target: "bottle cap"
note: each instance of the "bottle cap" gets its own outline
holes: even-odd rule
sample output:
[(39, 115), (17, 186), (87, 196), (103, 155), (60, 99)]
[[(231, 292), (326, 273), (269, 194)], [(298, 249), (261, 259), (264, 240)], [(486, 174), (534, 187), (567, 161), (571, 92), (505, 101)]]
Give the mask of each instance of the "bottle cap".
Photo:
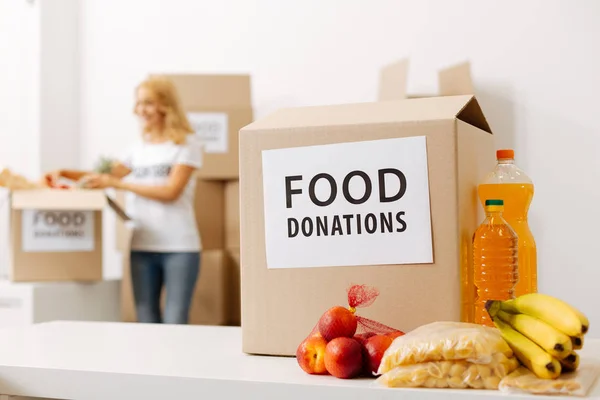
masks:
[(502, 206), (504, 205), (503, 200), (495, 199), (489, 199), (485, 201), (485, 205), (488, 206)]
[(510, 149), (501, 149), (496, 151), (496, 157), (498, 160), (503, 159), (514, 159), (514, 150)]

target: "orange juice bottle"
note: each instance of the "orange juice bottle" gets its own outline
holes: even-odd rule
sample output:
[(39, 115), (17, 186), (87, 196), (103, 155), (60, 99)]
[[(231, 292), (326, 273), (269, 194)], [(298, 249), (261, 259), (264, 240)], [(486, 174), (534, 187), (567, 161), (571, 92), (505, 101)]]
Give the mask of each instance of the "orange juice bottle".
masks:
[(486, 218), (476, 231), (473, 238), (473, 263), (474, 283), (477, 291), (475, 301), (474, 322), (493, 327), (494, 325), (485, 308), (486, 300), (507, 300), (515, 298), (514, 288), (518, 280), (518, 238), (516, 234), (503, 217), (503, 201), (496, 199), (486, 199), (485, 204)]
[(504, 203), (504, 210), (503, 217), (517, 234), (519, 241), (519, 258), (518, 263), (519, 281), (516, 286), (515, 293), (516, 297), (529, 293), (537, 293), (537, 254), (535, 241), (529, 227), (527, 215), (534, 193), (534, 186), (531, 179), (520, 169), (515, 165), (514, 156), (514, 150), (498, 150), (496, 154), (497, 158), (497, 164), (495, 168), (478, 187), (479, 198), (483, 206), (486, 199), (502, 199)]

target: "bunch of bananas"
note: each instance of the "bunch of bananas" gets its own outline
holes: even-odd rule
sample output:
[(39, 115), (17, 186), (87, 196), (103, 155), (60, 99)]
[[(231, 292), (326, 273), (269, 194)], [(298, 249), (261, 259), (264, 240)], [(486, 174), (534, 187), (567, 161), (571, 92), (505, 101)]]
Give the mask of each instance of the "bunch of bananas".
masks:
[(576, 351), (583, 347), (584, 336), (589, 329), (589, 322), (586, 316), (578, 310), (563, 301), (551, 296), (537, 293), (523, 295), (509, 301), (487, 301), (486, 308), (495, 325), (500, 331), (503, 337), (512, 349), (519, 361), (538, 377), (545, 379), (557, 379), (562, 372), (573, 372), (579, 367), (579, 356)]

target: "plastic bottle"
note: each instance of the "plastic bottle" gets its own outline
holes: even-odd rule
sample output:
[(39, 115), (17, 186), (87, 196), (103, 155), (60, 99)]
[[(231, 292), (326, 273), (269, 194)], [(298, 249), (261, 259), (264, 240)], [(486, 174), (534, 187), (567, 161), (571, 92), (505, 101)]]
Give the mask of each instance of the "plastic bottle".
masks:
[(475, 301), (474, 322), (493, 327), (494, 325), (485, 308), (485, 301), (490, 300), (506, 300), (515, 298), (515, 286), (518, 280), (518, 236), (503, 217), (503, 201), (498, 199), (487, 199), (485, 203), (486, 218), (476, 231), (473, 238), (473, 263), (474, 283), (477, 291)]
[(516, 297), (529, 293), (537, 293), (537, 253), (535, 240), (529, 228), (527, 215), (534, 193), (534, 186), (531, 179), (520, 169), (515, 164), (513, 150), (498, 150), (496, 154), (497, 158), (497, 164), (495, 168), (478, 187), (480, 201), (483, 206), (486, 199), (502, 199), (504, 203), (504, 210), (503, 217), (517, 234), (519, 241), (519, 281), (515, 289)]

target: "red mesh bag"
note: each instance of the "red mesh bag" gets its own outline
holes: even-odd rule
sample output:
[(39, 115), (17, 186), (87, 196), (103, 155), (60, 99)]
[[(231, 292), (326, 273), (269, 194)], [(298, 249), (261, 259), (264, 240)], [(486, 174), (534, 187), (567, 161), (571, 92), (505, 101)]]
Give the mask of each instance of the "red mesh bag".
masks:
[[(352, 285), (347, 289), (348, 307), (335, 306), (325, 311), (313, 329), (298, 347), (296, 356), (300, 365), (305, 372), (312, 374), (331, 374), (341, 378), (348, 378), (356, 376), (362, 373), (369, 375), (378, 368), (378, 362), (373, 361), (373, 350), (365, 344), (373, 336), (384, 336), (388, 338), (377, 338), (382, 344), (377, 346), (379, 352), (385, 351), (396, 337), (404, 335), (404, 332), (373, 320), (357, 315), (357, 309), (371, 306), (379, 295), (378, 289), (364, 285)], [(338, 374), (331, 362), (328, 369), (325, 365), (325, 346), (328, 353), (332, 353), (334, 348), (328, 344), (335, 340), (345, 354), (337, 354), (338, 357), (353, 358), (351, 353), (361, 352), (362, 356), (358, 355), (354, 358), (362, 358), (363, 363), (361, 371), (353, 370)], [(330, 361), (335, 357), (330, 356)], [(342, 346), (341, 341), (345, 341)]]
[[(347, 290), (348, 302), (348, 306), (347, 310), (354, 315), (357, 325), (355, 335), (385, 335), (395, 333), (404, 333), (399, 330), (356, 314), (358, 308), (364, 308), (368, 307), (374, 303), (380, 293), (377, 288), (364, 285), (351, 285)], [(319, 324), (318, 322), (309, 335), (309, 337), (319, 332)], [(333, 323), (334, 326), (339, 324)]]

